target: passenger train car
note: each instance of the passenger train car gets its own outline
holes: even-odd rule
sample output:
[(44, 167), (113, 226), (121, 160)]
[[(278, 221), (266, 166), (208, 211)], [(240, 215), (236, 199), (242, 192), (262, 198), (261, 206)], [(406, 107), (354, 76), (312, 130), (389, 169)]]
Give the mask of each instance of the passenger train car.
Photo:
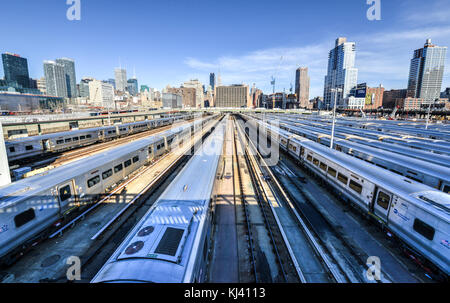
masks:
[(135, 227), (130, 232), (110, 258), (93, 279), (91, 283), (188, 283), (205, 282), (207, 278), (208, 253), (212, 231), (212, 223), (214, 208), (215, 191), (214, 186), (222, 152), (225, 129), (225, 122), (221, 122), (212, 135), (206, 139), (203, 146), (186, 165)]
[(329, 185), (346, 201), (356, 206), (363, 212), (373, 217), (400, 239), (410, 248), (430, 262), (449, 277), (450, 269), (450, 195), (367, 162), (329, 148), (305, 138), (282, 131), (275, 127), (264, 124), (268, 129), (272, 140), (278, 140), (280, 146), (296, 159), (304, 166)]
[(56, 168), (52, 170), (0, 187), (0, 263), (10, 264), (16, 257), (17, 253), (37, 240), (44, 238), (52, 226), (62, 220), (66, 220), (72, 211), (96, 201), (98, 197), (104, 193), (128, 175), (171, 148), (178, 142), (189, 136), (200, 127), (215, 117), (209, 117), (204, 119), (166, 131), (158, 135), (145, 138), (100, 153)]
[(192, 119), (194, 115), (187, 115), (169, 118), (165, 118), (135, 122), (123, 124), (63, 132), (22, 138), (14, 140), (10, 140), (5, 142), (6, 149), (9, 162), (42, 155), (54, 152), (59, 152), (93, 144), (98, 142), (102, 142), (129, 135), (172, 124), (183, 119)]
[[(334, 148), (339, 151), (343, 152), (370, 163), (404, 176), (410, 179), (430, 186), (447, 193), (450, 193), (450, 168), (445, 166), (439, 165), (422, 160), (409, 157), (393, 152), (369, 146), (359, 143), (337, 138), (335, 140)], [(331, 136), (326, 134), (320, 135), (309, 133), (297, 126), (287, 126), (281, 125), (280, 127), (291, 133), (300, 134), (311, 140), (326, 146), (330, 146)]]

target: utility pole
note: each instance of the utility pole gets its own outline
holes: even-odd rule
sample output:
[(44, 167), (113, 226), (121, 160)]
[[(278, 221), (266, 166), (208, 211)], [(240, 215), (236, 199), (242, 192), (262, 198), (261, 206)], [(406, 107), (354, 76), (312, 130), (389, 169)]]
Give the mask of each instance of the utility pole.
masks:
[(337, 101), (337, 94), (338, 92), (342, 92), (342, 89), (340, 88), (332, 88), (331, 91), (334, 92), (335, 96), (333, 111), (332, 131), (331, 137), (330, 148), (333, 149), (334, 138), (335, 128), (336, 113)]

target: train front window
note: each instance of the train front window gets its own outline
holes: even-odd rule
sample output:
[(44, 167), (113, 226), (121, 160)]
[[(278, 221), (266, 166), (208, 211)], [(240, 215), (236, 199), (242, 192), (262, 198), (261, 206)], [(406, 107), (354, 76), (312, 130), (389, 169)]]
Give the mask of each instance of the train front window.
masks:
[(59, 193), (60, 201), (63, 202), (69, 199), (72, 195), (70, 185), (66, 185), (68, 186), (61, 187), (59, 190)]
[(377, 200), (377, 204), (381, 207), (387, 210), (389, 206), (390, 200), (390, 196), (382, 191), (379, 191), (378, 194)]

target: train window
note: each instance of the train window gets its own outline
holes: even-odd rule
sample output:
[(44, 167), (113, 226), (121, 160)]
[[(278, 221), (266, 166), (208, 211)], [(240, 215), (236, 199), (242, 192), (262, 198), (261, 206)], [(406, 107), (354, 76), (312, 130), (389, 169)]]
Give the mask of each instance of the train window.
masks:
[(313, 156), (309, 155), (307, 156), (307, 160), (311, 162), (312, 161), (312, 157)]
[(429, 240), (433, 240), (435, 232), (435, 229), (426, 223), (416, 218), (414, 221), (413, 228), (414, 230)]
[(33, 208), (31, 208), (19, 214), (14, 217), (14, 220), (16, 228), (18, 228), (24, 225), (34, 219), (36, 216)]
[(353, 180), (350, 180), (349, 187), (356, 192), (360, 194), (362, 193), (362, 186), (358, 183)]
[(94, 186), (100, 182), (100, 176), (98, 175), (94, 177), (90, 179), (89, 179), (87, 183), (89, 188), (90, 188)]
[(313, 160), (313, 164), (317, 166), (319, 166), (320, 161), (319, 160), (314, 158)]
[(103, 180), (104, 180), (112, 176), (113, 174), (112, 169), (110, 169), (102, 173), (102, 176)]
[(339, 173), (338, 174), (338, 180), (344, 184), (346, 185), (348, 181), (348, 178), (346, 176)]
[(402, 173), (393, 169), (391, 169), (389, 170), (397, 174), (402, 175)]
[(26, 150), (32, 150), (33, 148), (33, 146), (32, 145), (28, 145), (27, 147), (26, 145)]
[(377, 204), (381, 207), (387, 210), (389, 206), (390, 200), (390, 196), (382, 191), (379, 191), (378, 193)]
[(116, 173), (122, 170), (123, 169), (123, 165), (121, 164), (120, 164), (114, 167), (114, 173)]
[(450, 194), (450, 185), (445, 185), (443, 191), (444, 192)]
[(64, 142), (64, 140), (58, 140), (57, 139), (56, 144), (63, 144)]
[(87, 140), (88, 139), (92, 138), (92, 135), (86, 135)]
[(73, 139), (72, 137), (73, 141), (79, 141), (79, 138), (78, 137), (74, 137)]
[(132, 164), (132, 160), (130, 159), (124, 162), (124, 164), (125, 168), (130, 166)]
[(84, 136), (80, 136), (80, 140), (83, 140), (87, 137)]
[(61, 202), (65, 201), (71, 197), (72, 195), (70, 185), (66, 185), (66, 186), (60, 188), (59, 190), (59, 194), (60, 200)]
[(136, 157), (133, 157), (132, 161), (133, 159), (133, 163), (135, 163), (139, 161), (139, 156), (134, 156)]
[(15, 151), (15, 147), (9, 147), (9, 151), (12, 153), (16, 152)]
[(65, 143), (68, 143), (72, 141), (72, 139), (71, 138), (67, 138), (66, 140), (65, 138)]
[(320, 164), (320, 168), (324, 171), (326, 172), (327, 170), (327, 165), (326, 164), (321, 162)]
[(148, 153), (151, 154), (152, 154), (152, 149), (151, 145), (148, 149)]
[(337, 173), (337, 172), (334, 168), (330, 167), (328, 169), (328, 174), (334, 177), (336, 177)]

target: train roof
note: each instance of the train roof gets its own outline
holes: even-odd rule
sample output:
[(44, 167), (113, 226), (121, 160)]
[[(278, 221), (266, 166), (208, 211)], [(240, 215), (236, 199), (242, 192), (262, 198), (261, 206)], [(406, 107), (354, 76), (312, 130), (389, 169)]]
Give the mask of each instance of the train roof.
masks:
[(154, 282), (179, 283), (183, 282), (190, 267), (195, 266), (192, 257), (193, 249), (204, 249), (198, 246), (199, 232), (203, 225), (209, 206), (219, 160), (222, 153), (224, 137), (224, 123), (222, 122), (210, 136), (166, 189), (147, 213), (128, 235), (126, 239), (119, 247), (91, 282), (115, 282), (119, 281), (136, 282)]
[(127, 144), (110, 149), (89, 157), (82, 159), (57, 167), (53, 169), (36, 175), (29, 178), (23, 179), (0, 188), (0, 209), (8, 207), (30, 196), (39, 194), (43, 190), (55, 186), (71, 179), (81, 174), (86, 173), (94, 169), (133, 152), (141, 149), (160, 140), (163, 136), (168, 136), (173, 133), (178, 133), (191, 125), (184, 125), (171, 130), (166, 131), (159, 135), (154, 135), (150, 137), (140, 139)]

